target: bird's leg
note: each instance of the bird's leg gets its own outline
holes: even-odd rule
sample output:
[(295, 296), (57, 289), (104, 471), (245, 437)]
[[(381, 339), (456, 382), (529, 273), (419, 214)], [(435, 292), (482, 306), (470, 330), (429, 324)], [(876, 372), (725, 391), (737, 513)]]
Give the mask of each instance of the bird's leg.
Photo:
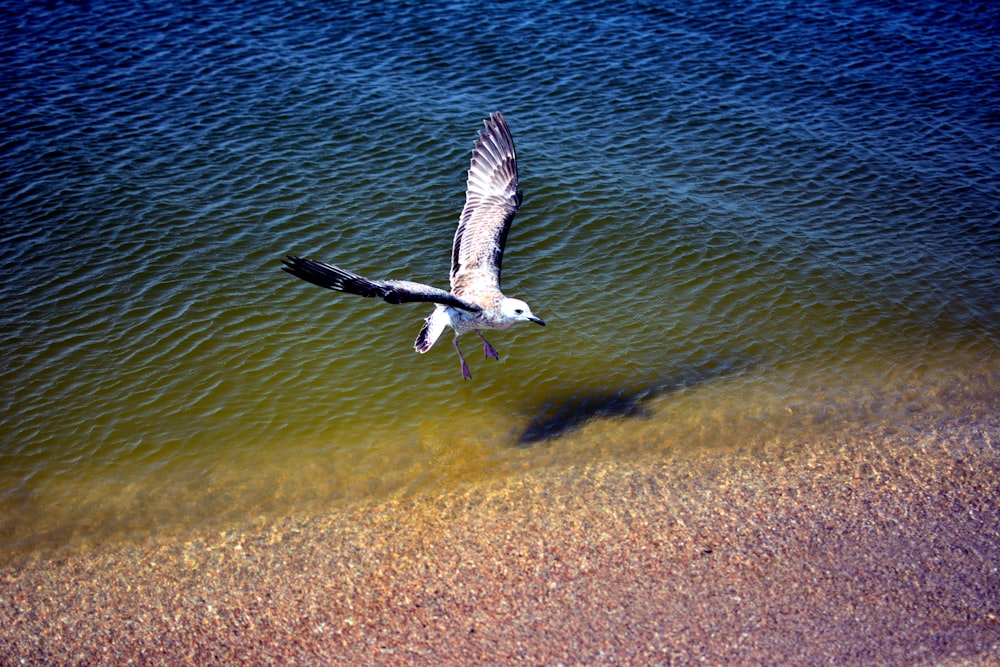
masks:
[(459, 346), (459, 338), (457, 334), (452, 341), (461, 362), (461, 367), (463, 378), (467, 380), (472, 378), (471, 373), (462, 353)]
[(483, 348), (485, 357), (488, 358), (499, 359), (497, 351), (493, 347), (478, 330), (475, 330), (475, 333), (479, 336), (482, 341), (484, 346)]

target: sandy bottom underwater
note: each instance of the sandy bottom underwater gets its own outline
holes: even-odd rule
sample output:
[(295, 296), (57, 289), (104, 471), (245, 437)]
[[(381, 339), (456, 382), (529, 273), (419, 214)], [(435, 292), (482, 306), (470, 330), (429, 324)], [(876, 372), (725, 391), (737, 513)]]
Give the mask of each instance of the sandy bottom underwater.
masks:
[(390, 500), (322, 515), (289, 517), (227, 530), (63, 554), (21, 556), (0, 566), (0, 652), (6, 664), (455, 664), (754, 664), (1000, 664), (1000, 418), (992, 405), (963, 414), (934, 415), (837, 431), (824, 442), (778, 442), (720, 451), (580, 464), (467, 485), (446, 493)]

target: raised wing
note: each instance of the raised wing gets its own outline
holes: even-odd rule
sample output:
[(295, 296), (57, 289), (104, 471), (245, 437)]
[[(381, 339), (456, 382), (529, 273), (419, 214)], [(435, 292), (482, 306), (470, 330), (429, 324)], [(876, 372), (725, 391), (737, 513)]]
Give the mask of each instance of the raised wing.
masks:
[(523, 198), (519, 190), (515, 150), (512, 136), (502, 115), (498, 112), (484, 122), (485, 129), (479, 131), (479, 138), (475, 141), (468, 175), (466, 198), (453, 244), (451, 279), (452, 293), (459, 295), (499, 291), (502, 256), (511, 223)]
[(428, 302), (439, 303), (475, 313), (481, 312), (481, 308), (446, 291), (416, 282), (391, 280), (372, 280), (335, 266), (316, 260), (289, 255), (283, 261), (283, 270), (313, 284), (330, 289), (366, 297), (377, 297), (394, 304), (413, 302)]

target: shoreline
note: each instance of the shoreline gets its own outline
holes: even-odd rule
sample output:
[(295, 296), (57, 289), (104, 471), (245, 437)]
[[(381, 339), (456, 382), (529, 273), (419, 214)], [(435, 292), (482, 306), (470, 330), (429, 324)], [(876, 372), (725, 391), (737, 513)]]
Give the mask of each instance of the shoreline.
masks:
[(38, 554), (0, 566), (0, 652), (26, 664), (163, 663), (232, 664), (570, 664), (807, 663), (994, 664), (1000, 661), (1000, 419), (977, 410), (975, 416), (915, 416), (906, 423), (884, 423), (834, 434), (829, 441), (772, 443), (726, 451), (596, 462), (476, 484), (449, 493), (392, 500), (324, 515), (296, 517), (178, 540), (169, 538), (49, 559)]

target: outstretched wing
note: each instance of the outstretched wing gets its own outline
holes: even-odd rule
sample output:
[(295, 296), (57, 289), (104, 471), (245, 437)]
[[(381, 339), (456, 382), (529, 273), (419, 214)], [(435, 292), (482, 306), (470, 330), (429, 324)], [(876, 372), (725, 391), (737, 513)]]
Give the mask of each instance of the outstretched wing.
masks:
[(283, 261), (283, 270), (313, 284), (330, 289), (366, 297), (377, 297), (394, 304), (413, 302), (428, 302), (439, 303), (475, 313), (481, 312), (481, 308), (446, 291), (416, 282), (391, 280), (372, 280), (335, 266), (320, 261), (288, 255)]
[(452, 292), (459, 295), (499, 289), (502, 257), (510, 226), (523, 198), (519, 190), (515, 150), (512, 136), (502, 115), (498, 112), (484, 122), (485, 129), (479, 131), (479, 138), (475, 141), (468, 175), (466, 198), (453, 244), (451, 279)]

